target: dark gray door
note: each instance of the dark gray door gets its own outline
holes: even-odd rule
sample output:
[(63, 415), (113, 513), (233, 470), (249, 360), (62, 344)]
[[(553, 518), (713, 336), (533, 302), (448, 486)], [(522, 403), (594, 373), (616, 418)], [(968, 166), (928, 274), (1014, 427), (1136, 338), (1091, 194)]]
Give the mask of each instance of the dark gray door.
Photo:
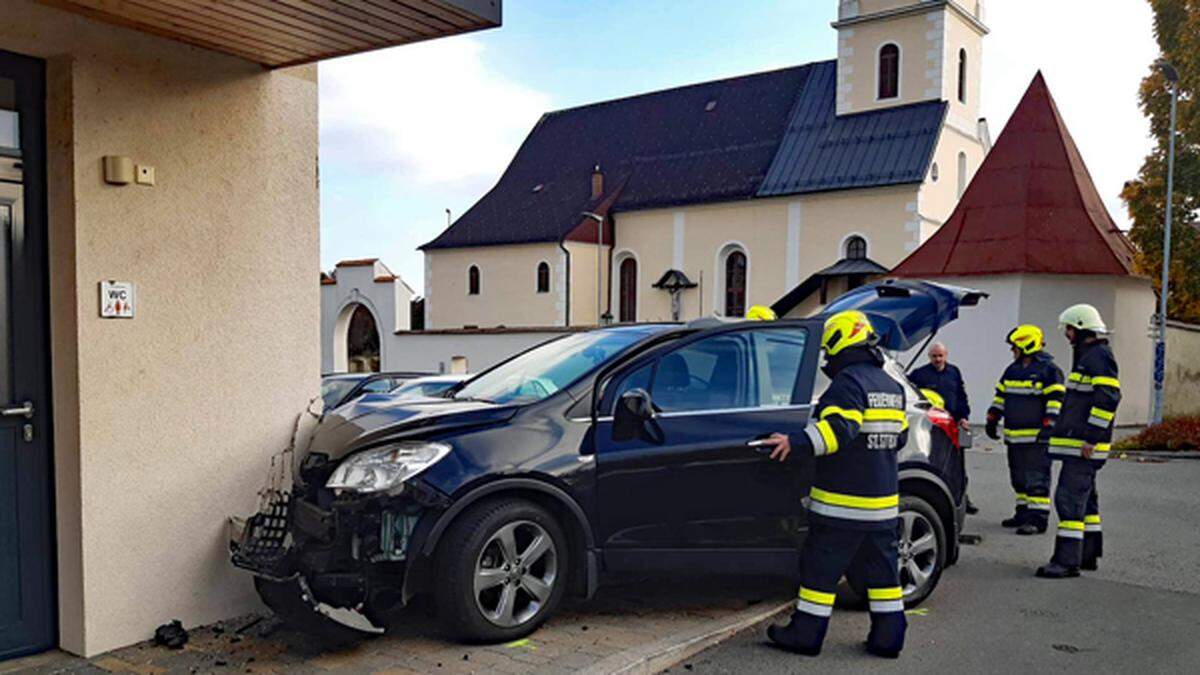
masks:
[(44, 140), (44, 69), (42, 61), (0, 51), (0, 659), (47, 649), (56, 643), (54, 576), (52, 478), (49, 427)]

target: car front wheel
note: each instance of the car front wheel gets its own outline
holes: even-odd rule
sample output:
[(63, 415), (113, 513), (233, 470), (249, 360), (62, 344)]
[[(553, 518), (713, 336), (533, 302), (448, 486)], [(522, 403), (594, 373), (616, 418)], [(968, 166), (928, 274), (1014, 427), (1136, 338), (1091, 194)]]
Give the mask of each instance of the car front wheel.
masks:
[(532, 632), (547, 618), (560, 601), (566, 586), (568, 546), (566, 536), (552, 514), (532, 502), (511, 499), (486, 502), (471, 508), (454, 522), (443, 538), (438, 557), (439, 572), (435, 592), (439, 617), (445, 629), (455, 637), (471, 641), (496, 642), (518, 639)]

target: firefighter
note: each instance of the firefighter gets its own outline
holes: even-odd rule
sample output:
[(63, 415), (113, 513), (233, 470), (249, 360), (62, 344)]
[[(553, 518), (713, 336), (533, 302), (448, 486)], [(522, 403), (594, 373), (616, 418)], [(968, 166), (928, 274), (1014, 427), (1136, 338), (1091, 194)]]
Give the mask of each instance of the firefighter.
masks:
[(996, 387), (996, 393), (987, 415), (986, 433), (993, 439), (1000, 439), (996, 428), (1000, 421), (1004, 422), (1003, 438), (1006, 445), (1011, 484), (1016, 495), (1015, 515), (1001, 522), (1004, 527), (1015, 527), (1020, 535), (1042, 534), (1047, 530), (1050, 507), (1051, 464), (1046, 447), (1049, 429), (1060, 413), (1065, 390), (1062, 371), (1044, 349), (1044, 335), (1039, 327), (1027, 324), (1017, 326), (1006, 335), (1014, 360), (1006, 369)]
[(908, 438), (904, 388), (882, 370), (884, 362), (875, 332), (866, 314), (854, 310), (837, 313), (825, 322), (821, 344), (826, 360), (824, 371), (832, 381), (814, 408), (814, 422), (802, 433), (790, 436), (775, 433), (765, 441), (774, 448), (770, 458), (783, 461), (794, 451), (816, 456), (816, 474), (809, 498), (809, 531), (801, 552), (801, 583), (796, 610), (786, 626), (771, 626), (767, 633), (772, 641), (791, 651), (814, 656), (820, 652), (834, 604), (836, 586), (852, 562), (862, 567), (871, 613), (871, 627), (866, 645), (869, 652), (881, 657), (897, 658), (903, 646), (906, 627), (898, 568), (898, 485), (897, 452)]
[(1091, 305), (1079, 304), (1068, 308), (1060, 316), (1059, 322), (1073, 347), (1073, 366), (1066, 383), (1066, 393), (1059, 418), (1049, 433), (1049, 456), (1062, 462), (1054, 500), (1059, 521), (1053, 556), (1050, 563), (1037, 569), (1037, 576), (1045, 578), (1078, 577), (1080, 569), (1096, 570), (1102, 553), (1102, 534), (1095, 475), (1103, 467), (1109, 452), (1114, 418), (1121, 397), (1117, 364), (1107, 340), (1101, 337), (1109, 332), (1099, 312)]

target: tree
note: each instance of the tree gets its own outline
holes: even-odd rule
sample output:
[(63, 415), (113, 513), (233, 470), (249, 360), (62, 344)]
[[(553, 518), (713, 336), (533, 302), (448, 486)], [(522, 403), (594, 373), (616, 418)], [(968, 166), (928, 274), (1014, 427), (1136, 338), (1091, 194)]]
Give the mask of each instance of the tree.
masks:
[[(1154, 13), (1154, 31), (1162, 54), (1179, 72), (1170, 285), (1168, 317), (1200, 324), (1200, 167), (1200, 103), (1197, 96), (1200, 91), (1200, 0), (1148, 0)], [(1139, 95), (1140, 107), (1149, 119), (1156, 146), (1144, 162), (1137, 178), (1126, 183), (1122, 193), (1133, 222), (1130, 237), (1139, 249), (1137, 260), (1138, 271), (1153, 278), (1156, 290), (1160, 290), (1165, 212), (1170, 111), (1170, 85), (1158, 69), (1151, 65), (1151, 71), (1142, 82)]]

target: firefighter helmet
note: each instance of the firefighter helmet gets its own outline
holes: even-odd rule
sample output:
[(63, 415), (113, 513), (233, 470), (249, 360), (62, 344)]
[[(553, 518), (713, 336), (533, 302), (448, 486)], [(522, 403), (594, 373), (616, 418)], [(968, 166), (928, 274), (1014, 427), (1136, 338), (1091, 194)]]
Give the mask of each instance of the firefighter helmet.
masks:
[(750, 307), (745, 316), (746, 320), (763, 321), (773, 321), (777, 319), (776, 313), (769, 307), (761, 305), (755, 305)]
[(1061, 328), (1072, 327), (1076, 329), (1091, 331), (1097, 333), (1107, 333), (1108, 330), (1099, 312), (1094, 306), (1087, 304), (1076, 304), (1066, 309), (1060, 314), (1059, 323)]
[(848, 347), (864, 344), (873, 345), (877, 340), (877, 336), (867, 316), (859, 310), (847, 310), (835, 314), (826, 320), (820, 347), (826, 352), (827, 356), (834, 356)]
[(1040, 328), (1034, 325), (1026, 324), (1018, 326), (1009, 332), (1005, 341), (1025, 355), (1030, 356), (1042, 350), (1044, 346), (1044, 335)]

